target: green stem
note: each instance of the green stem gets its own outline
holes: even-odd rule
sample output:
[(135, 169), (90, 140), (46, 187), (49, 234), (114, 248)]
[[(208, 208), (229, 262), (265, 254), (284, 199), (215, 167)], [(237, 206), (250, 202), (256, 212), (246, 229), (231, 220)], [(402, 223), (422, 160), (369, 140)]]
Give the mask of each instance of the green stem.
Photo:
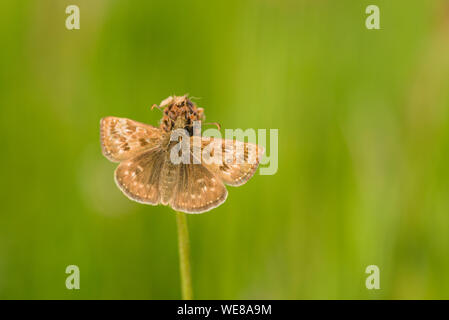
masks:
[(193, 298), (190, 261), (190, 253), (189, 238), (187, 224), (186, 214), (181, 212), (176, 212), (177, 220), (178, 239), (179, 249), (179, 256), (180, 268), (181, 280), (182, 298), (185, 300), (192, 300)]

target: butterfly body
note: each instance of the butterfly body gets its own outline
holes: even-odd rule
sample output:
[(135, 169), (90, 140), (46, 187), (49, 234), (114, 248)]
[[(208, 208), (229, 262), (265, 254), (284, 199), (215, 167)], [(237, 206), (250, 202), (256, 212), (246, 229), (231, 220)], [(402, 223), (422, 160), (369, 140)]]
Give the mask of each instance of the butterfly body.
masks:
[(160, 128), (164, 131), (169, 133), (174, 130), (179, 129), (184, 129), (188, 131), (191, 136), (193, 134), (190, 130), (193, 126), (193, 121), (200, 121), (204, 119), (204, 114), (202, 108), (197, 108), (185, 95), (180, 97), (170, 97), (166, 99), (161, 102), (160, 107), (165, 107), (163, 111), (164, 116), (161, 120)]
[[(257, 168), (264, 149), (253, 144), (230, 140), (202, 137), (200, 141), (200, 147), (202, 151), (212, 149), (220, 157), (231, 156), (234, 160), (229, 163), (175, 163), (170, 159), (171, 149), (179, 142), (171, 140), (171, 134), (178, 129), (185, 129), (192, 140), (199, 137), (193, 137), (193, 122), (204, 119), (203, 109), (199, 108), (185, 96), (166, 98), (158, 107), (164, 107), (163, 114), (159, 128), (124, 118), (108, 117), (101, 119), (100, 130), (102, 151), (105, 157), (114, 162), (120, 162), (115, 172), (115, 181), (124, 194), (134, 201), (152, 205), (169, 205), (175, 210), (190, 213), (199, 213), (211, 210), (224, 202), (228, 196), (225, 184), (236, 186), (243, 184), (253, 175)], [(256, 159), (252, 164), (247, 161), (249, 157)], [(190, 159), (194, 158), (194, 152), (191, 148)]]

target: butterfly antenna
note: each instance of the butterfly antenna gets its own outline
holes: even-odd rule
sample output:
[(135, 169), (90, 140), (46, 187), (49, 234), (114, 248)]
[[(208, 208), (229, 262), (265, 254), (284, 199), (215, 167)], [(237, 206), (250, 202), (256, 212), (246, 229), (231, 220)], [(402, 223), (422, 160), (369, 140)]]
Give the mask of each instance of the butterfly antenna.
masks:
[(204, 125), (215, 125), (219, 131), (220, 129), (221, 131), (221, 125), (219, 123), (215, 122), (212, 122), (208, 123), (204, 123)]
[(152, 110), (155, 108), (156, 108), (161, 111), (162, 111), (161, 107), (155, 104), (154, 103), (151, 107), (151, 111)]

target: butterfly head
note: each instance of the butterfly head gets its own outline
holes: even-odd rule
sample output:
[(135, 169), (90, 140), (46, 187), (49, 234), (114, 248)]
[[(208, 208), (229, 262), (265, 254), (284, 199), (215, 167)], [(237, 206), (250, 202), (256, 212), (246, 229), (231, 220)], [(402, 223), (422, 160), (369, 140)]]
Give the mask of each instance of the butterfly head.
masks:
[(193, 121), (200, 121), (205, 118), (203, 109), (196, 106), (192, 101), (188, 99), (187, 95), (182, 96), (171, 96), (162, 101), (159, 107), (164, 107), (163, 112), (163, 117), (160, 125), (161, 129), (166, 132), (170, 132), (177, 129), (184, 129), (188, 131), (190, 135), (192, 135), (193, 129)]

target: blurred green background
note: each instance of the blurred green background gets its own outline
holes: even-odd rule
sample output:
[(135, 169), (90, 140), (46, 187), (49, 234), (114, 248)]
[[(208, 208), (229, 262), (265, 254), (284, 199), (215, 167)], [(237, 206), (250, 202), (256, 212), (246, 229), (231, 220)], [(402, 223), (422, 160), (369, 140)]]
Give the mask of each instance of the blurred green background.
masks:
[[(151, 207), (129, 201), (115, 186), (112, 174), (116, 165), (102, 157), (99, 140), (99, 119), (110, 114), (156, 125), (161, 114), (148, 108), (170, 95), (190, 93), (205, 110), (207, 120), (220, 122), (223, 128), (279, 128), (279, 171), (273, 176), (255, 175), (244, 187), (228, 188), (229, 198), (221, 207), (202, 215), (189, 216), (194, 293), (198, 299), (366, 299), (449, 298), (449, 4), (447, 0), (395, 1), (316, 0), (138, 1), (115, 0), (0, 1), (0, 135), (1, 139), (0, 272), (0, 298), (13, 299), (180, 299), (176, 225), (175, 214), (167, 207)], [(81, 291), (65, 289), (65, 267), (73, 263), (81, 267)], [(65, 29), (66, 5), (78, 4), (81, 15), (81, 30)], [(365, 29), (365, 8), (371, 4), (379, 5), (381, 30)], [(365, 289), (365, 267), (372, 264), (380, 266), (380, 290)]]

